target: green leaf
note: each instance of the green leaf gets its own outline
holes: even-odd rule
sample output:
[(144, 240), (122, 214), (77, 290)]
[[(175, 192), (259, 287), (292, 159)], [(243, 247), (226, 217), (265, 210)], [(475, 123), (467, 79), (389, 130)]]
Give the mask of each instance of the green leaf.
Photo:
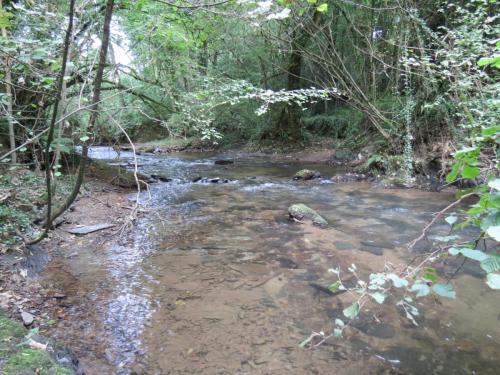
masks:
[(337, 318), (336, 320), (335, 318), (335, 325), (341, 328), (342, 328), (346, 325), (345, 324), (342, 320)]
[(310, 335), (309, 337), (302, 341), (299, 345), (300, 348), (304, 348), (307, 344), (311, 342), (314, 337), (314, 335)]
[(490, 288), (495, 289), (500, 289), (500, 274), (490, 273), (487, 276), (487, 284)]
[(491, 254), (485, 260), (481, 261), (480, 265), (483, 270), (488, 273), (494, 272), (500, 269), (500, 255), (496, 254)]
[(495, 192), (489, 195), (488, 204), (490, 207), (499, 208), (500, 208), (500, 192)]
[(370, 294), (373, 299), (378, 303), (381, 304), (385, 301), (386, 295), (380, 292), (375, 292)]
[(410, 289), (411, 292), (417, 292), (416, 297), (418, 298), (427, 296), (430, 292), (430, 288), (427, 284), (419, 282), (415, 283)]
[(489, 187), (494, 189), (500, 191), (500, 178), (497, 178), (493, 180), (488, 182), (488, 185)]
[(328, 4), (326, 3), (324, 3), (320, 5), (315, 9), (319, 12), (324, 13), (328, 11)]
[(445, 221), (451, 226), (452, 226), (456, 223), (458, 219), (457, 216), (453, 215), (451, 215), (447, 217), (446, 216)]
[(499, 132), (500, 132), (500, 126), (496, 125), (498, 126), (489, 127), (482, 130), (481, 134), (485, 137), (491, 136)]
[(408, 286), (408, 282), (406, 279), (402, 278), (401, 278), (395, 274), (388, 274), (387, 277), (390, 281), (391, 280), (396, 288), (399, 288)]
[(343, 310), (343, 312), (344, 316), (351, 319), (356, 317), (359, 313), (360, 309), (359, 303), (358, 302), (354, 302), (353, 304)]
[(39, 48), (34, 50), (32, 56), (31, 54), (32, 59), (37, 60), (42, 60), (48, 57), (48, 53), (45, 49), (41, 48)]
[(434, 283), (436, 283), (438, 280), (437, 271), (433, 268), (430, 267), (426, 268), (424, 275), (421, 277), (427, 281)]
[(333, 292), (336, 292), (339, 288), (341, 284), (340, 281), (336, 281), (338, 282), (333, 283), (328, 286), (328, 289)]
[(471, 153), (476, 151), (479, 149), (476, 147), (465, 147), (460, 150), (454, 153), (456, 154), (453, 155), (458, 156), (463, 156), (465, 154)]
[(452, 286), (448, 284), (435, 284), (432, 288), (433, 291), (438, 295), (447, 298), (455, 299), (456, 298), (456, 294)]
[(500, 226), (500, 212), (499, 210), (495, 210), (482, 220), (480, 226), (483, 231), (487, 231), (489, 227), (494, 226)]
[(88, 136), (84, 136), (80, 138), (80, 141), (85, 142), (89, 140), (91, 138)]
[(462, 163), (463, 162), (457, 162), (455, 163), (454, 163), (450, 172), (446, 177), (446, 182), (450, 183), (454, 182), (457, 178), (459, 169)]
[(475, 178), (479, 175), (480, 171), (478, 167), (466, 166), (465, 166), (462, 171), (461, 174), (463, 178), (469, 179), (473, 179)]
[(486, 233), (497, 241), (499, 241), (500, 243), (500, 226), (490, 226), (486, 231)]
[(460, 254), (470, 259), (481, 262), (489, 257), (490, 256), (480, 250), (476, 250), (468, 248), (457, 248), (453, 247), (448, 250), (451, 255), (455, 256), (459, 254)]

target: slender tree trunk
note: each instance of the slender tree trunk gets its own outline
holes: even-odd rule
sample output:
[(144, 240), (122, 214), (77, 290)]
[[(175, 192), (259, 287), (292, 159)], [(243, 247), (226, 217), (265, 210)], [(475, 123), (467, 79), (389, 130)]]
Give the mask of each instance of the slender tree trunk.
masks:
[(45, 166), (46, 190), (47, 196), (47, 203), (45, 227), (44, 232), (37, 238), (29, 242), (31, 244), (37, 243), (47, 236), (51, 226), (53, 192), (52, 187), (52, 174), (51, 151), (51, 145), (53, 141), (55, 131), (55, 127), (58, 116), (58, 111), (64, 84), (64, 80), (70, 47), (73, 28), (74, 11), (75, 5), (75, 0), (70, 0), (69, 15), (69, 21), (65, 36), (62, 59), (61, 69), (57, 79), (56, 88), (56, 98), (54, 102), (50, 125), (48, 131), (47, 140), (45, 146), (45, 158), (44, 162)]
[[(114, 4), (114, 0), (107, 0), (101, 42), (98, 66), (97, 68), (93, 86), (93, 96), (90, 108), (91, 113), (88, 125), (87, 132), (92, 132), (98, 116), (101, 88), (104, 70), (106, 63), (107, 53), (109, 45), (110, 29), (110, 25), (112, 17)], [(88, 158), (89, 141), (85, 141), (82, 146), (82, 153), (79, 165), (77, 177), (75, 184), (72, 191), (64, 203), (54, 211), (52, 216), (47, 220), (51, 223), (56, 218), (65, 212), (71, 205), (77, 197), (84, 179), (85, 169)], [(48, 228), (50, 224), (46, 223)]]
[(262, 57), (260, 56), (258, 56), (258, 57), (260, 63), (262, 78), (261, 82), (264, 87), (264, 89), (268, 89), (269, 87), (267, 71), (265, 63)]
[[(314, 11), (307, 25), (303, 26), (306, 30), (297, 29), (292, 33), (291, 50), (287, 70), (287, 90), (297, 90), (301, 88), (301, 80), (303, 56), (303, 52), (307, 45), (311, 37), (310, 28), (317, 23), (320, 13), (316, 11)], [(300, 110), (296, 104), (291, 103), (283, 108), (282, 112), (277, 125), (277, 130), (282, 133), (280, 137), (286, 134), (291, 138), (298, 139), (301, 137), (300, 130)]]
[[(58, 168), (60, 164), (61, 146), (61, 140), (64, 132), (64, 128), (66, 121), (63, 120), (59, 122), (57, 129), (57, 136), (58, 142), (56, 145), (54, 165)], [(60, 111), (59, 119), (65, 118), (67, 113), (67, 87), (66, 80), (63, 80), (63, 83), (61, 93), (60, 104), (59, 106), (60, 108), (59, 113)], [(68, 57), (68, 61), (71, 61), (71, 50)], [(67, 75), (69, 75), (72, 73), (68, 70)]]
[[(13, 118), (13, 106), (12, 83), (12, 77), (10, 65), (10, 60), (7, 55), (4, 62), (5, 66), (5, 82), (7, 98), (7, 117), (9, 137), (11, 157), (11, 163), (16, 165), (17, 161), (17, 157), (15, 141), (15, 132)], [(2, 26), (1, 31), (2, 36), (6, 41), (8, 37), (7, 28)], [(3, 8), (2, 0), (0, 0), (0, 12)]]

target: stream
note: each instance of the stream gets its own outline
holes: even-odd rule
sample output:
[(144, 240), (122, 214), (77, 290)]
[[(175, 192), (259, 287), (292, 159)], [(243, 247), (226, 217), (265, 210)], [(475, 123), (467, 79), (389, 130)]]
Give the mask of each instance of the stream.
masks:
[[(500, 301), (498, 294), (488, 288), (478, 267), (467, 263), (452, 282), (457, 292), (456, 300), (428, 296), (415, 302), (420, 311), (416, 327), (396, 303), (402, 295), (396, 290), (385, 304), (367, 303), (342, 338), (331, 338), (314, 350), (297, 346), (313, 332), (332, 333), (336, 317), (343, 319), (342, 310), (354, 301), (354, 296), (348, 293), (333, 297), (309, 285), (313, 283), (327, 286), (337, 278), (329, 269), (340, 267), (346, 279), (352, 276), (347, 269), (355, 263), (359, 277), (367, 279), (370, 273), (383, 271), (384, 267), (403, 265), (431, 247), (425, 240), (411, 253), (405, 245), (416, 237), (434, 214), (453, 200), (453, 195), (412, 190), (382, 189), (368, 182), (333, 183), (328, 178), (343, 171), (335, 167), (290, 161), (272, 162), (267, 155), (236, 153), (169, 154), (137, 156), (141, 172), (169, 177), (172, 181), (150, 184), (150, 192), (140, 194), (142, 214), (130, 232), (97, 244), (82, 237), (76, 238), (72, 256), (56, 255), (40, 276), (42, 285), (56, 285), (67, 297), (63, 306), (69, 319), (61, 320), (49, 334), (74, 350), (88, 374), (486, 374), (498, 374), (500, 363)], [(293, 203), (304, 203), (319, 212), (331, 224), (325, 229), (293, 222), (288, 219), (287, 208)], [(109, 147), (92, 148), (90, 157), (114, 163), (133, 163), (131, 152), (121, 152), (120, 157)], [(290, 181), (293, 174), (304, 167), (319, 170), (325, 178), (312, 181)], [(452, 274), (457, 264), (442, 262), (442, 275)], [(194, 182), (198, 177), (227, 179), (227, 183)], [(449, 228), (439, 224), (430, 235), (448, 235)], [(233, 159), (235, 164), (215, 165), (218, 159)]]

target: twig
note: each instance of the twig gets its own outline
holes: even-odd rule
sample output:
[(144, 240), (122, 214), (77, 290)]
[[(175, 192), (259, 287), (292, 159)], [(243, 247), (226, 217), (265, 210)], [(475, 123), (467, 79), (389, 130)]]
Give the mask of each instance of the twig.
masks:
[(457, 200), (446, 207), (442, 210), (438, 212), (435, 216), (426, 226), (423, 230), (420, 236), (412, 241), (408, 244), (408, 249), (412, 250), (415, 245), (420, 241), (425, 238), (427, 234), (430, 229), (436, 222), (438, 220), (449, 210), (460, 203), (460, 202), (469, 197), (478, 194), (477, 192), (473, 192), (464, 195)]

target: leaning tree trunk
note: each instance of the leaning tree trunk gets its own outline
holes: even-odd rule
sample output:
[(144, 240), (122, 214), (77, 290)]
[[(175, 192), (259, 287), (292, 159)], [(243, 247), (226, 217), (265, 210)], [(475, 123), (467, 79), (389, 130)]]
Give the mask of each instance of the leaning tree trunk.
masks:
[[(12, 83), (12, 76), (10, 64), (10, 60), (9, 56), (6, 56), (4, 61), (5, 69), (5, 83), (7, 99), (7, 117), (6, 115), (8, 126), (9, 138), (11, 158), (11, 163), (16, 165), (17, 161), (17, 157), (15, 141), (15, 134), (13, 118), (13, 106)], [(1, 31), (2, 36), (6, 41), (8, 37), (7, 28), (2, 26)], [(3, 8), (2, 0), (0, 0), (0, 12)]]
[[(109, 42), (110, 30), (110, 26), (114, 4), (114, 0), (108, 0), (106, 6), (99, 58), (96, 74), (94, 79), (93, 96), (91, 104), (89, 108), (91, 112), (88, 125), (88, 131), (92, 131), (96, 122), (98, 114), (98, 110), (100, 99), (101, 87)], [(82, 155), (79, 164), (77, 179), (71, 193), (62, 205), (52, 212), (49, 208), (47, 212), (47, 217), (45, 221), (45, 234), (30, 243), (38, 242), (45, 237), (53, 221), (53, 220), (65, 212), (75, 200), (79, 192), (84, 178), (85, 168), (88, 156), (89, 141), (85, 141), (82, 146)], [(62, 90), (62, 81), (58, 93), (59, 98)], [(57, 105), (55, 105), (54, 113), (57, 118)], [(69, 49), (65, 48), (65, 57), (67, 57)], [(52, 133), (54, 130), (54, 126), (52, 126)], [(75, 0), (71, 0), (73, 5)], [(62, 70), (65, 70), (64, 65)], [(69, 47), (69, 43), (66, 45)]]
[[(114, 4), (114, 0), (107, 0), (100, 49), (99, 60), (93, 85), (93, 98), (89, 110), (91, 111), (87, 131), (92, 132), (97, 120), (104, 69), (106, 64), (107, 53), (109, 45), (110, 33), (110, 25), (112, 17)], [(57, 208), (49, 219), (50, 222), (65, 212), (71, 205), (77, 197), (84, 178), (86, 164), (88, 157), (89, 139), (82, 144), (82, 153), (78, 169), (78, 173), (76, 181), (72, 191), (66, 200), (61, 206)]]
[(53, 197), (52, 182), (51, 146), (53, 141), (55, 131), (55, 127), (58, 116), (58, 111), (62, 93), (64, 88), (64, 78), (65, 76), (73, 28), (74, 11), (75, 5), (75, 0), (70, 0), (69, 17), (68, 25), (65, 36), (61, 69), (57, 79), (56, 88), (56, 97), (53, 106), (52, 114), (47, 136), (47, 140), (45, 146), (45, 162), (44, 160), (45, 168), (47, 203), (45, 228), (43, 233), (38, 237), (30, 242), (30, 245), (38, 242), (45, 238), (49, 231), (52, 223), (52, 201)]

